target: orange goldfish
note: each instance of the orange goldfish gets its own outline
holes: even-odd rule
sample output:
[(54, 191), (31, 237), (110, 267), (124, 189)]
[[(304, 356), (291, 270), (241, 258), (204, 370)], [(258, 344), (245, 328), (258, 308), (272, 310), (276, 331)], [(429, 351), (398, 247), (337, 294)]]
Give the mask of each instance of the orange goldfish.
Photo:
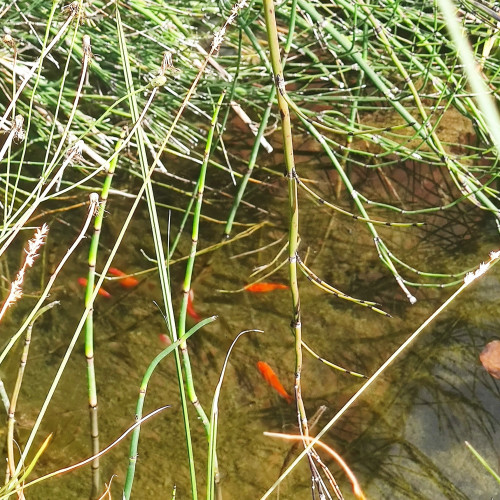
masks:
[(194, 293), (192, 289), (190, 289), (188, 296), (187, 304), (187, 308), (186, 311), (188, 315), (196, 321), (198, 322), (202, 319), (200, 315), (196, 312), (193, 305)]
[[(102, 288), (100, 288), (99, 287), (98, 294), (103, 296), (107, 298), (111, 298), (111, 294)], [(77, 280), (81, 286), (86, 287), (88, 282), (89, 281), (85, 278), (81, 277)]]
[(258, 293), (268, 292), (279, 289), (288, 289), (287, 285), (275, 283), (264, 283), (256, 283), (244, 286), (244, 289), (249, 292)]
[(171, 339), (165, 334), (159, 334), (158, 337), (159, 341), (165, 346), (170, 346), (172, 343)]
[(124, 276), (124, 278), (120, 279), (119, 282), (122, 287), (127, 288), (131, 288), (137, 286), (139, 282), (138, 280), (131, 276), (127, 276), (126, 273), (125, 273), (118, 269), (113, 267), (111, 267), (108, 271), (111, 275), (115, 276), (120, 277)]
[(290, 404), (294, 399), (288, 394), (283, 386), (280, 382), (276, 374), (272, 369), (267, 363), (262, 361), (257, 361), (257, 367), (263, 377), (270, 386), (278, 392), (280, 396), (284, 398)]

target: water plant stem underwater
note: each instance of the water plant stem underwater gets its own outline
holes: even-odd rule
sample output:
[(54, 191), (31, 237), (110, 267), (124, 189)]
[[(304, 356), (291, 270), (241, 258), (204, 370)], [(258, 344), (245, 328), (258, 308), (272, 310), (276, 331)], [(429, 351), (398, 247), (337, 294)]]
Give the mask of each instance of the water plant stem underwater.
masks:
[[(301, 435), (308, 436), (309, 434), (306, 412), (302, 396), (301, 375), (303, 362), (302, 345), (302, 326), (301, 319), (300, 298), (297, 275), (298, 271), (297, 261), (299, 238), (299, 215), (298, 190), (295, 166), (291, 123), (289, 109), (285, 95), (285, 80), (281, 63), (276, 21), (275, 17), (273, 0), (264, 0), (264, 9), (274, 83), (277, 89), (277, 98), (281, 119), (285, 169), (285, 175), (287, 180), (288, 192), (289, 225), (288, 230), (288, 261), (289, 281), (292, 303), (292, 314), (291, 327), (295, 345), (295, 382), (294, 386), (298, 424)], [(312, 489), (318, 488), (321, 494), (327, 490), (317, 469), (315, 462), (321, 463), (314, 449), (309, 449), (308, 458), (312, 479)]]

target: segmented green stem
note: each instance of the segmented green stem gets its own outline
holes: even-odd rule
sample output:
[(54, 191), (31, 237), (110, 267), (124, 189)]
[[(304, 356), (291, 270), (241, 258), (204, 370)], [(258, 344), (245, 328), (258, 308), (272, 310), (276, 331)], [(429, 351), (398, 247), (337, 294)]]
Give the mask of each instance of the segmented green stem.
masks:
[[(22, 333), (29, 325), (38, 312), (49, 293), (57, 277), (69, 258), (84, 238), (87, 230), (98, 206), (98, 197), (97, 193), (91, 193), (89, 197), (90, 201), (89, 210), (82, 228), (77, 237), (57, 266), (54, 272), (50, 277), (45, 288), (36, 304), (19, 330), (10, 340), (8, 344), (0, 355), (0, 366), (5, 358), (5, 357)], [(77, 332), (70, 343), (70, 346), (54, 378), (41, 409), (33, 426), (20, 460), (16, 470), (16, 476), (20, 471), (23, 466), (24, 468), (26, 458), (50, 402), (60, 379), (65, 366), (83, 325), (83, 320)], [(93, 299), (97, 293), (97, 290), (95, 290)], [(87, 314), (91, 307), (87, 307)]]
[[(321, 23), (322, 28), (345, 50), (349, 52), (349, 56), (361, 69), (372, 82), (383, 94), (387, 100), (400, 115), (416, 132), (429, 147), (438, 154), (445, 164), (457, 186), (472, 202), (476, 196), (483, 206), (497, 213), (498, 209), (482, 191), (482, 185), (472, 176), (455, 160), (447, 154), (435, 132), (431, 124), (411, 79), (395, 53), (380, 22), (372, 15), (369, 7), (361, 3), (366, 15), (366, 20), (370, 22), (410, 90), (422, 119), (422, 123), (416, 120), (394, 96), (392, 92), (373, 68), (368, 61), (364, 59), (362, 53), (355, 51), (351, 51), (351, 41), (341, 33), (326, 19), (321, 15), (311, 3), (306, 0), (298, 0), (299, 6), (309, 14), (314, 22)], [(385, 257), (383, 248), (377, 247), (380, 254)], [(407, 293), (410, 302), (415, 302), (413, 297)], [(396, 278), (401, 287), (402, 281), (398, 280), (396, 273)]]
[(354, 404), (369, 388), (401, 355), (419, 336), (428, 325), (432, 322), (462, 293), (475, 281), (481, 277), (500, 261), (500, 252), (491, 252), (489, 260), (485, 263), (481, 264), (474, 273), (470, 273), (465, 279), (461, 287), (456, 291), (440, 306), (400, 345), (363, 385), (344, 405), (330, 420), (313, 439), (300, 454), (288, 467), (261, 498), (261, 500), (267, 499), (280, 483), (296, 466), (301, 459), (305, 457), (314, 446)]
[(23, 379), (31, 342), (32, 331), (35, 321), (42, 315), (53, 307), (59, 304), (59, 301), (54, 301), (41, 308), (32, 319), (26, 331), (25, 342), (21, 357), (19, 368), (12, 395), (10, 399), (10, 403), (8, 411), (7, 434), (7, 461), (9, 474), (11, 478), (15, 477), (14, 443), (14, 436), (15, 414), (19, 395)]
[[(101, 191), (101, 198), (94, 223), (94, 230), (90, 245), (88, 259), (88, 269), (87, 284), (85, 292), (85, 306), (90, 308), (85, 324), (85, 355), (87, 362), (87, 374), (89, 405), (90, 431), (92, 455), (97, 455), (99, 450), (98, 409), (97, 390), (94, 361), (94, 342), (93, 319), (93, 296), (95, 280), (95, 271), (100, 237), (107, 199), (112, 180), (118, 159), (117, 155), (111, 162)], [(99, 459), (97, 456), (92, 463), (92, 488), (91, 497), (94, 498), (99, 491), (100, 486), (99, 469)], [(116, 149), (120, 148), (122, 140), (120, 139), (116, 145)]]
[[(192, 276), (197, 248), (199, 233), (199, 229), (206, 175), (214, 134), (220, 109), (226, 92), (222, 92), (214, 111), (207, 137), (205, 148), (203, 161), (198, 178), (196, 201), (194, 211), (192, 229), (192, 242), (188, 260), (186, 264), (186, 268), (182, 291), (183, 295), (180, 309), (178, 325), (178, 335), (183, 337), (185, 330), (187, 305), (191, 288)], [(210, 429), (210, 423), (206, 414), (202, 407), (195, 390), (190, 361), (186, 342), (182, 342), (180, 346), (183, 360), (183, 364), (186, 380), (186, 388), (189, 399), (196, 409), (208, 436)]]
[(295, 393), (297, 405), (299, 424), (302, 433), (308, 435), (307, 418), (302, 398), (301, 387), (302, 353), (302, 331), (301, 322), (300, 299), (297, 276), (297, 255), (299, 236), (299, 223), (298, 188), (295, 176), (295, 169), (290, 115), (287, 102), (283, 95), (285, 83), (281, 63), (273, 0), (264, 0), (264, 8), (274, 82), (277, 89), (278, 104), (281, 116), (286, 174), (288, 186), (289, 208), (289, 239), (288, 243), (289, 277), (292, 302), (292, 319), (291, 326), (295, 341)]
[[(218, 317), (212, 316), (199, 322), (177, 341), (173, 343), (156, 356), (149, 366), (144, 375), (140, 387), (138, 400), (137, 400), (135, 417), (136, 421), (140, 421), (142, 417), (143, 408), (149, 381), (156, 368), (161, 361), (174, 350), (178, 348), (181, 343), (185, 341), (198, 330), (204, 326), (214, 321)], [(137, 460), (138, 446), (140, 434), (140, 424), (133, 431), (129, 455), (129, 463), (125, 480), (123, 498), (130, 498), (135, 472)]]
[[(149, 166), (145, 146), (143, 129), (138, 127), (136, 131), (136, 137), (143, 180), (143, 187), (146, 193), (147, 203), (156, 255), (159, 262), (164, 263), (165, 259), (162, 238), (151, 181), (151, 174), (154, 168)], [(194, 466), (194, 457), (192, 448), (189, 418), (187, 412), (187, 406), (179, 350), (175, 349), (174, 354), (180, 395), (183, 412), (184, 425), (190, 472), (191, 487), (193, 498), (197, 498), (196, 476)], [(169, 332), (173, 340), (177, 340), (171, 293), (170, 281), (166, 265), (160, 265), (158, 268), (164, 308)], [(133, 89), (134, 85), (126, 42), (122, 27), (120, 14), (117, 8), (116, 14), (122, 62), (127, 89)], [(151, 103), (160, 85), (166, 82), (165, 69), (163, 64), (156, 82), (149, 99)], [(139, 111), (136, 97), (133, 92), (129, 100), (133, 120), (139, 122)], [(124, 493), (124, 498), (128, 500), (132, 485), (131, 481), (129, 492)]]
[(276, 95), (276, 90), (274, 86), (270, 90), (265, 111), (261, 119), (252, 150), (247, 166), (247, 170), (239, 185), (238, 190), (235, 196), (227, 221), (224, 231), (224, 236), (229, 239), (236, 215), (238, 209), (253, 171), (261, 145), (261, 140), (267, 126), (271, 111), (273, 102)]

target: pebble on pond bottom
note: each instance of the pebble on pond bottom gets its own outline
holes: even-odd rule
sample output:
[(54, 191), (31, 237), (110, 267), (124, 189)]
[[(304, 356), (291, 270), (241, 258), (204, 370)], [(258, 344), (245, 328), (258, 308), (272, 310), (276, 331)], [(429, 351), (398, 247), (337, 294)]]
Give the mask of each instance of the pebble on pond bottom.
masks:
[(498, 379), (500, 379), (500, 340), (496, 340), (488, 343), (480, 354), (479, 358), (482, 364), (489, 374)]

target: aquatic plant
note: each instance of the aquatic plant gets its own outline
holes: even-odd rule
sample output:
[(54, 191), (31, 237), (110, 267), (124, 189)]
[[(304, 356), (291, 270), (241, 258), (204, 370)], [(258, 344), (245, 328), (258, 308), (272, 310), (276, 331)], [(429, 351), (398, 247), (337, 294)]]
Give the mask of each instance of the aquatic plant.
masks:
[[(221, 496), (219, 396), (232, 359), (240, 355), (233, 343), (239, 331), (253, 330), (250, 294), (289, 294), (291, 309), (276, 301), (280, 316), (291, 324), (294, 360), (285, 367), (293, 376), (298, 430), (305, 449), (263, 497), (267, 498), (305, 454), (308, 458), (313, 493), (329, 498), (340, 491), (314, 446), (410, 345), (429, 323), (499, 259), (497, 252), (473, 274), (463, 265), (445, 269), (422, 269), (420, 256), (406, 247), (405, 240), (447, 231), (449, 220), (472, 229), (471, 240), (489, 220), (498, 225), (499, 199), (497, 180), (500, 120), (495, 112), (500, 70), (496, 55), (498, 13), (489, 5), (471, 1), (457, 7), (444, 0), (432, 5), (420, 1), (350, 2), (322, 3), (307, 0), (219, 3), (131, 0), (125, 3), (16, 1), (0, 7), (0, 16), (5, 22), (0, 61), (0, 128), (5, 132), (0, 144), (0, 257), (4, 301), (0, 316), (5, 337), (0, 365), (19, 355), (16, 344), (25, 333), (25, 347), (7, 411), (8, 480), (0, 496), (18, 495), (48, 444), (28, 460), (58, 386), (72, 361), (83, 356), (75, 347), (83, 330), (91, 440), (92, 497), (98, 497), (103, 487), (99, 472), (103, 446), (97, 413), (99, 392), (109, 390), (98, 359), (103, 329), (97, 297), (104, 283), (112, 287), (111, 266), (133, 262), (138, 283), (129, 302), (124, 294), (115, 299), (104, 316), (115, 329), (124, 329), (121, 305), (131, 310), (141, 297), (157, 306), (153, 316), (162, 322), (172, 344), (144, 361), (136, 348), (132, 357), (143, 376), (135, 380), (138, 402), (121, 429), (134, 427), (125, 481), (120, 478), (125, 498), (132, 498), (147, 386), (173, 353), (178, 395), (176, 401), (161, 402), (181, 407), (179, 418), (187, 452), (184, 482), (189, 482), (192, 499), (199, 496), (200, 449), (207, 450), (207, 499)], [(370, 360), (370, 377), (362, 361), (334, 362), (305, 337), (314, 311), (305, 304), (299, 269), (320, 292), (333, 296), (339, 308), (357, 308), (384, 321), (398, 313), (394, 295), (414, 305), (427, 289), (460, 286), (420, 327), (395, 349), (386, 348), (387, 361)], [(76, 272), (87, 275), (85, 296), (80, 298), (77, 324), (72, 326), (68, 305), (55, 323), (71, 330), (28, 438), (19, 440), (20, 456), (15, 458), (15, 417), (32, 339), (39, 335), (39, 324), (54, 313), (49, 293), (64, 303)], [(256, 256), (257, 269), (214, 285), (210, 295), (226, 292), (218, 307), (234, 304), (244, 318), (240, 329), (229, 327), (220, 319), (231, 355), (209, 373), (199, 365), (199, 347), (215, 319), (214, 313), (189, 329), (189, 297), (204, 269), (226, 270), (248, 255)], [(303, 389), (305, 352), (337, 373), (354, 375), (364, 383), (313, 439), (309, 434), (308, 415), (311, 403)], [(359, 253), (372, 253), (375, 272), (391, 278), (385, 297), (372, 286), (353, 290), (349, 282), (362, 266), (354, 253), (346, 263), (330, 255), (323, 265), (319, 256), (343, 229), (359, 236)], [(16, 278), (10, 279), (22, 234), (41, 224)], [(310, 230), (324, 214), (330, 221), (324, 236)], [(27, 267), (31, 267), (28, 293), (20, 291)], [(250, 346), (244, 365), (255, 367), (255, 353)], [(91, 223), (95, 229), (88, 249), (82, 247)], [(129, 390), (131, 380), (116, 388), (115, 395)], [(136, 255), (124, 247), (134, 235)], [(27, 306), (15, 314), (14, 300)], [(157, 283), (152, 299), (145, 287)], [(36, 254), (41, 253), (39, 270), (33, 265)], [(109, 424), (109, 408), (99, 414)], [(472, 269), (482, 255), (466, 263)], [(451, 232), (451, 246), (461, 239)], [(67, 264), (72, 255), (79, 256), (76, 264)], [(325, 335), (334, 325), (326, 319)]]

